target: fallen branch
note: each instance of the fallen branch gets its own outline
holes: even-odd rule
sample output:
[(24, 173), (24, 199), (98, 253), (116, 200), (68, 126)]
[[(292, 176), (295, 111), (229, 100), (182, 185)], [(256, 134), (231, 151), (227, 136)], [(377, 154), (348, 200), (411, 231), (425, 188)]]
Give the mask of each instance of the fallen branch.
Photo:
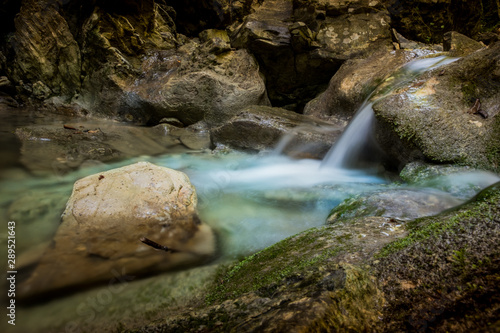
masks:
[(143, 237), (139, 239), (141, 240), (140, 241), (147, 245), (159, 250), (161, 250), (172, 253), (180, 252), (180, 251), (161, 245), (147, 238)]

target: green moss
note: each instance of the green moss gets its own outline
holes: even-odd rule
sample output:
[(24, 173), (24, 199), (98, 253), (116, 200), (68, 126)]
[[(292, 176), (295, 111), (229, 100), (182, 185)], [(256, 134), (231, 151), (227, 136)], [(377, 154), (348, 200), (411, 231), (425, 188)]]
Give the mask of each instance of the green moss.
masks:
[(337, 206), (331, 210), (328, 216), (327, 220), (333, 219), (338, 220), (336, 219), (341, 219), (346, 217), (350, 217), (350, 214), (356, 211), (362, 207), (362, 201), (360, 200), (360, 196), (354, 196), (346, 199)]
[[(322, 228), (315, 228), (296, 236), (290, 237), (280, 242), (242, 260), (238, 263), (218, 274), (214, 284), (207, 294), (206, 303), (210, 304), (231, 298), (235, 298), (245, 293), (253, 291), (262, 296), (267, 297), (275, 292), (278, 286), (287, 286), (287, 279), (294, 280), (294, 277), (304, 278), (307, 274), (314, 274), (309, 268), (316, 267), (344, 249), (344, 245), (332, 246), (326, 241), (327, 231)], [(346, 236), (337, 241), (341, 244), (350, 237)]]
[(475, 102), (478, 97), (478, 88), (476, 83), (472, 81), (465, 81), (467, 82), (463, 82), (461, 86), (461, 90), (463, 97), (464, 102), (468, 105), (473, 106)]
[(409, 236), (393, 242), (387, 245), (378, 252), (377, 257), (381, 258), (386, 257), (403, 249), (411, 245), (422, 241), (446, 232), (454, 232), (455, 228), (467, 221), (477, 218), (482, 218), (491, 219), (494, 217), (490, 215), (490, 205), (497, 205), (500, 201), (500, 184), (498, 183), (480, 192), (472, 201), (450, 211), (434, 217), (428, 217), (417, 219), (407, 224), (407, 228), (409, 232)]

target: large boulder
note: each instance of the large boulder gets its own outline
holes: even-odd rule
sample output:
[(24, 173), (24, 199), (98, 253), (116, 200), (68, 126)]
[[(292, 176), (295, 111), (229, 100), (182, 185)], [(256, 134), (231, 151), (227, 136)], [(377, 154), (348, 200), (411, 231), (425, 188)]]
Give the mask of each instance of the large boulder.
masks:
[[(140, 161), (135, 164), (86, 177), (76, 182), (62, 218), (62, 222), (53, 239), (52, 245), (48, 248), (30, 277), (19, 286), (19, 297), (32, 297), (49, 292), (59, 291), (74, 285), (87, 285), (118, 278), (122, 273), (137, 275), (166, 270), (177, 266), (202, 262), (213, 256), (215, 249), (215, 238), (211, 228), (201, 222), (196, 213), (197, 198), (195, 190), (184, 173)], [(141, 242), (143, 237), (172, 250), (160, 250)]]
[[(161, 52), (155, 53), (146, 58), (141, 67), (142, 76), (136, 78), (132, 78), (122, 84), (120, 111), (126, 114), (139, 115), (154, 123), (165, 117), (174, 117), (180, 120), (186, 126), (202, 120), (211, 125), (221, 122), (230, 118), (240, 110), (249, 105), (269, 105), (263, 78), (259, 72), (259, 66), (254, 57), (245, 50), (238, 50), (219, 53), (210, 40), (201, 45), (193, 42), (187, 44), (174, 53), (170, 52)], [(217, 53), (209, 53), (210, 49)]]
[[(344, 14), (337, 17), (328, 18), (318, 31), (317, 38), (319, 44), (327, 51), (333, 54), (336, 58), (345, 60), (356, 57), (360, 57), (368, 55), (382, 48), (390, 50), (393, 48), (389, 24), (390, 20), (388, 13), (380, 8), (374, 6), (367, 12), (358, 13), (348, 10), (349, 14)], [(373, 4), (380, 5), (376, 0)]]
[(488, 48), (473, 53), (449, 65), (428, 72), (408, 86), (397, 90), (375, 103), (373, 108), (377, 118), (377, 134), (379, 141), (389, 155), (393, 166), (400, 168), (410, 161), (421, 159), (442, 163), (453, 163), (498, 170), (500, 163), (500, 110), (498, 102), (500, 98), (500, 44), (496, 43)]
[[(232, 148), (253, 151), (269, 150), (275, 148), (286, 154), (305, 157), (322, 158), (341, 134), (341, 129), (329, 123), (282, 109), (263, 106), (251, 106), (246, 108), (229, 120), (211, 131), (212, 142), (216, 145), (222, 144)], [(282, 147), (277, 146), (282, 143)]]
[(328, 87), (325, 91), (309, 102), (304, 109), (304, 114), (323, 119), (345, 126), (365, 100), (373, 91), (399, 67), (421, 55), (427, 51), (408, 51), (400, 50), (389, 52), (384, 49), (366, 58), (360, 59), (351, 59), (345, 62), (330, 80)]

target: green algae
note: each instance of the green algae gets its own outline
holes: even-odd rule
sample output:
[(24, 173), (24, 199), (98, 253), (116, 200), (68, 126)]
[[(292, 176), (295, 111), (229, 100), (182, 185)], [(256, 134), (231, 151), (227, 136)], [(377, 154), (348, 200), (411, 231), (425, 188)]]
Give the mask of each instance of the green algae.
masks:
[(498, 248), (500, 225), (500, 182), (479, 193), (475, 198), (458, 208), (435, 217), (416, 220), (408, 225), (409, 236), (384, 247), (378, 254), (377, 275), (388, 304), (384, 312), (384, 331), (420, 331), (424, 330), (441, 331), (483, 331), (499, 325), (495, 318), (500, 300), (498, 296), (500, 276), (499, 275)]
[[(342, 239), (337, 239), (340, 245), (331, 247), (326, 238), (328, 231), (322, 228), (315, 228), (295, 236), (290, 237), (244, 259), (217, 275), (214, 286), (208, 293), (205, 303), (210, 304), (232, 298), (236, 298), (248, 292), (256, 292), (265, 297), (269, 296), (269, 290), (289, 279), (293, 279), (295, 275), (317, 266), (334, 256), (344, 249)], [(312, 256), (306, 255), (313, 252)], [(346, 236), (343, 240), (350, 238)]]
[(498, 183), (489, 187), (481, 192), (469, 202), (442, 214), (435, 217), (428, 217), (420, 218), (410, 222), (406, 225), (409, 235), (403, 239), (397, 240), (385, 246), (376, 256), (380, 258), (386, 257), (414, 244), (438, 235), (448, 231), (453, 232), (457, 226), (463, 225), (465, 221), (471, 221), (482, 218), (490, 219), (495, 218), (490, 214), (492, 205), (500, 203), (500, 193), (497, 192), (500, 187)]

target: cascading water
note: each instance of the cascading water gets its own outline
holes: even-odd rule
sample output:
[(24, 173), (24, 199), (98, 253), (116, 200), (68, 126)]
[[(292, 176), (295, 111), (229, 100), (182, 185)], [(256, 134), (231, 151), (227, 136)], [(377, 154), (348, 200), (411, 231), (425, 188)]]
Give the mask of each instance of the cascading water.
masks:
[[(406, 189), (405, 185), (388, 183), (383, 179), (367, 172), (360, 160), (365, 160), (367, 155), (373, 155), (376, 148), (371, 142), (372, 130), (374, 119), (371, 103), (385, 93), (409, 81), (424, 70), (455, 60), (440, 57), (415, 61), (402, 68), (399, 76), (395, 75), (388, 86), (379, 88), (363, 105), (341, 137), (323, 161), (308, 159), (297, 160), (276, 153), (293, 141), (293, 136), (287, 136), (272, 155), (250, 155), (234, 152), (227, 154), (207, 153), (173, 153), (156, 156), (146, 156), (128, 159), (117, 163), (96, 165), (65, 174), (37, 177), (16, 170), (8, 177), (0, 178), (0, 215), (4, 221), (16, 220), (16, 253), (18, 266), (28, 263), (48, 246), (60, 223), (60, 217), (75, 181), (86, 176), (141, 161), (145, 161), (185, 172), (195, 186), (199, 201), (198, 208), (201, 219), (215, 230), (219, 237), (222, 261), (231, 260), (254, 253), (281, 240), (310, 228), (324, 225), (330, 210), (349, 197), (378, 191)], [(435, 178), (429, 182), (411, 186), (412, 190), (424, 193), (432, 191), (434, 200), (460, 202), (472, 197), (477, 191), (500, 180), (498, 175), (477, 171)], [(154, 297), (167, 298), (169, 303), (176, 304), (176, 299), (167, 292), (168, 288), (183, 296), (193, 292), (192, 285), (186, 285), (182, 273), (198, 275), (200, 271), (188, 271), (161, 276), (158, 281), (151, 283)], [(27, 309), (20, 318), (36, 315), (48, 325), (60, 321), (65, 310), (68, 323), (75, 318), (74, 310), (63, 299)], [(68, 297), (70, 302), (72, 297), (77, 309), (84, 309), (91, 298), (84, 294)], [(120, 294), (113, 294), (117, 298), (112, 302), (121, 302)], [(125, 283), (132, 286), (139, 279)], [(107, 293), (121, 286), (106, 289)], [(92, 317), (99, 314), (91, 310)], [(155, 286), (161, 286), (159, 294)], [(79, 291), (77, 286), (71, 291)], [(99, 291), (97, 295), (106, 295)], [(145, 304), (150, 305), (150, 298)]]
[[(451, 58), (444, 56), (439, 57), (420, 59), (415, 60), (407, 64), (391, 76), (389, 85), (377, 88), (365, 101), (356, 113), (342, 135), (325, 157), (322, 164), (323, 167), (338, 169), (349, 168), (357, 168), (366, 169), (375, 164), (379, 164), (381, 159), (382, 153), (375, 142), (373, 132), (375, 117), (372, 106), (378, 100), (397, 88), (407, 84), (426, 71), (445, 65), (458, 60), (458, 58)], [(365, 161), (373, 163), (362, 163)]]

